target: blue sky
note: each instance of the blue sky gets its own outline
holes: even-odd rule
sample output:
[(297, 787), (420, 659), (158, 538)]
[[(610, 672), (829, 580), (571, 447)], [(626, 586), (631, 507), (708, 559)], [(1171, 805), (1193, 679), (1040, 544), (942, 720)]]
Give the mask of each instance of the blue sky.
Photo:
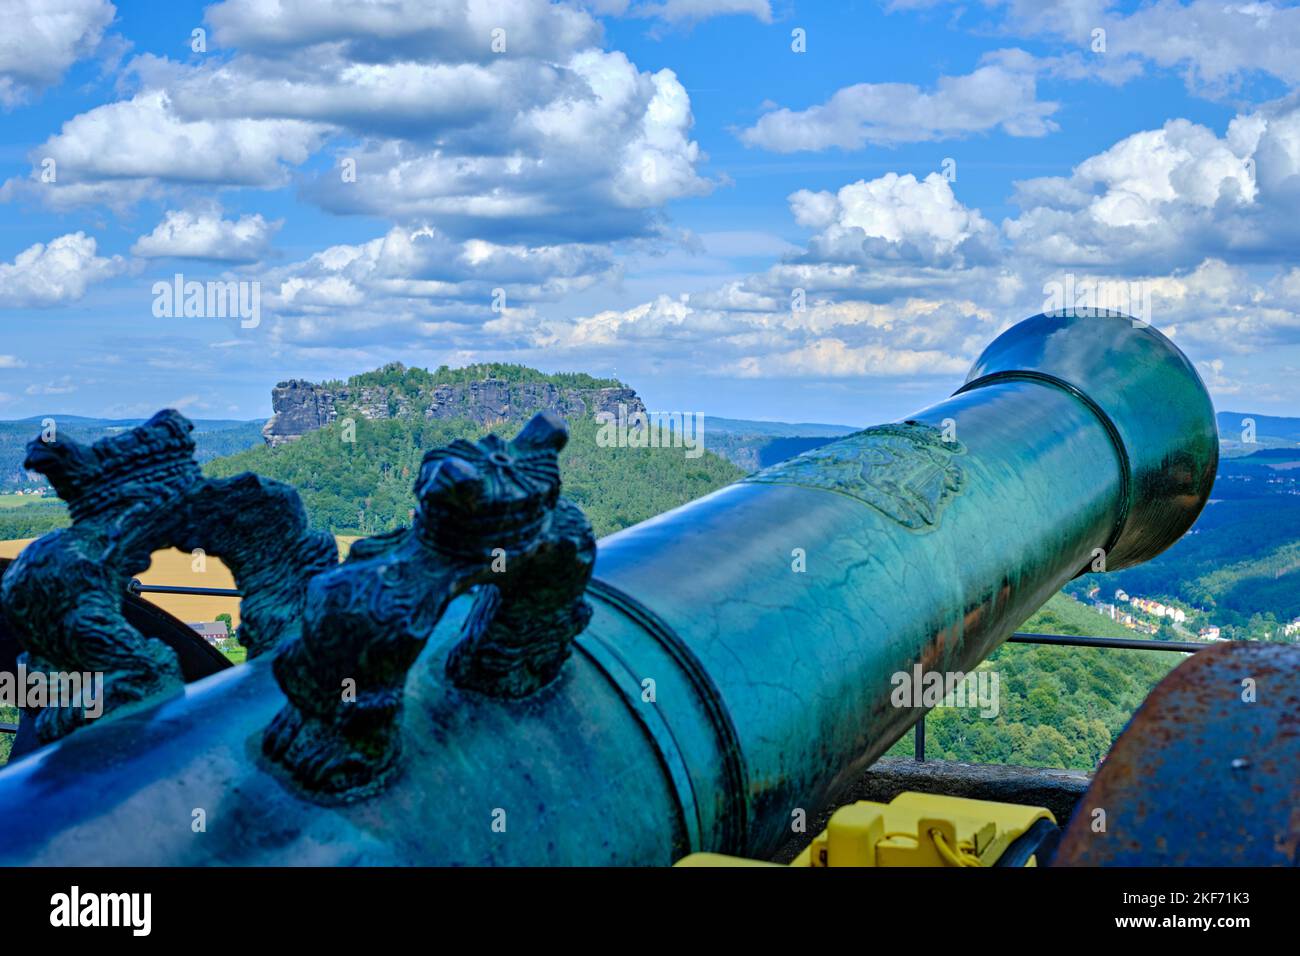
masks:
[[(1151, 318), (1196, 361), (1220, 408), (1300, 415), (1300, 99), (1300, 10), (1281, 4), (999, 0), (811, 3), (798, 0), (327, 0), (202, 4), (51, 0), (0, 0), (7, 31), (0, 60), (0, 418), (55, 412), (136, 417), (170, 404), (195, 417), (263, 417), (277, 380), (339, 378), (394, 360), (429, 366), (498, 360), (623, 377), (655, 408), (754, 418), (864, 424), (898, 417), (953, 391), (978, 351), (1004, 327), (1043, 308), (1048, 283), (1141, 291)], [(255, 283), (260, 299), (255, 328), (231, 318), (157, 314), (155, 284), (179, 273), (188, 281)]]

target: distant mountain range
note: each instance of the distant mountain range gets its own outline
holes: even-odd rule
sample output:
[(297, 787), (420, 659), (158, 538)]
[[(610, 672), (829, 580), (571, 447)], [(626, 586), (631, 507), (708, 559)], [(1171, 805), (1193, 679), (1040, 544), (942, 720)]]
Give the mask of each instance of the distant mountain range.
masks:
[(1300, 417), (1269, 416), (1246, 412), (1221, 411), (1217, 415), (1217, 422), (1220, 432), (1225, 436), (1241, 435), (1244, 420), (1251, 419), (1255, 422), (1257, 435), (1265, 435), (1275, 438), (1300, 442)]
[(848, 426), (811, 423), (790, 423), (743, 420), (704, 416), (704, 448), (725, 458), (746, 472), (753, 472), (825, 444), (858, 430)]
[(797, 437), (813, 437), (836, 438), (858, 431), (860, 427), (811, 423), (790, 423), (733, 419), (706, 415), (704, 419), (706, 434), (718, 434), (767, 436), (784, 438)]
[[(273, 446), (283, 445), (350, 414), (365, 420), (400, 419), (462, 421), (478, 426), (498, 427), (507, 422), (519, 422), (544, 407), (572, 419), (622, 407), (628, 415), (646, 410), (636, 392), (623, 383), (576, 373), (548, 374), (516, 365), (494, 364), (431, 371), (394, 364), (341, 381), (317, 383), (295, 380), (280, 382), (272, 390), (274, 415), (267, 422), (223, 419), (194, 419), (198, 460), (225, 457), (266, 442)], [(704, 447), (746, 472), (755, 471), (855, 432), (854, 427), (821, 423), (791, 423), (704, 416)], [(0, 493), (44, 483), (22, 469), (26, 443), (39, 433), (44, 418), (52, 416), (67, 435), (85, 443), (139, 424), (145, 419), (111, 419), (72, 415), (34, 416), (0, 423)], [(1296, 447), (1300, 442), (1300, 417), (1273, 416), (1247, 412), (1223, 411), (1216, 416), (1224, 458), (1238, 458), (1267, 449)]]
[[(24, 425), (35, 426), (38, 432), (46, 418), (54, 419), (59, 427), (69, 425), (81, 428), (101, 429), (111, 431), (134, 427), (145, 422), (148, 418), (111, 419), (76, 415), (51, 413), (44, 415), (35, 415), (20, 419), (0, 420), (0, 426), (11, 425)], [(255, 424), (261, 427), (261, 420), (215, 419), (191, 419), (195, 426), (195, 432), (218, 431)]]
[[(811, 423), (786, 423), (742, 420), (705, 416), (705, 447), (729, 460), (746, 471), (754, 471), (837, 439), (856, 430), (846, 426)], [(1225, 458), (1237, 458), (1268, 449), (1290, 449), (1300, 444), (1300, 417), (1269, 416), (1245, 412), (1224, 411), (1216, 414), (1222, 452)], [(1248, 435), (1246, 421), (1254, 422), (1254, 442), (1244, 441)]]
[[(1217, 424), (1220, 436), (1221, 450), (1225, 457), (1233, 457), (1250, 454), (1263, 448), (1294, 447), (1300, 442), (1300, 418), (1294, 417), (1268, 416), (1245, 412), (1224, 411), (1217, 414)], [(1255, 442), (1248, 442), (1243, 440), (1248, 434), (1248, 422), (1253, 422)]]
[[(142, 418), (124, 419), (110, 419), (71, 415), (51, 414), (0, 422), (0, 493), (44, 484), (42, 477), (29, 475), (22, 467), (27, 443), (41, 434), (44, 420), (53, 419), (58, 433), (85, 443), (137, 426), (147, 420)], [(202, 462), (232, 454), (261, 442), (262, 421), (217, 420), (195, 419), (196, 458)]]

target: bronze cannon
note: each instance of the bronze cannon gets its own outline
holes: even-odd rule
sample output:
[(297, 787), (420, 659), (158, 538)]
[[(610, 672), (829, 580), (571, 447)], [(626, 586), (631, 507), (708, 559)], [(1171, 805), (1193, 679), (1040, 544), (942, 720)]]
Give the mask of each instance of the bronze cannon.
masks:
[[(668, 864), (693, 850), (767, 857), (789, 837), (792, 816), (824, 809), (923, 713), (890, 704), (891, 675), (912, 670), (970, 672), (1046, 600), (1082, 570), (1124, 568), (1156, 556), (1187, 531), (1207, 500), (1219, 456), (1212, 404), (1192, 364), (1159, 332), (1120, 315), (1035, 315), (995, 339), (953, 396), (898, 422), (870, 428), (777, 465), (666, 514), (596, 542), (579, 510), (560, 496), (557, 454), (567, 438), (562, 422), (540, 414), (512, 440), (460, 441), (427, 454), (416, 483), (419, 506), (410, 528), (357, 543), (346, 561), (330, 568), (283, 490), (249, 477), (218, 485), (185, 470), (184, 424), (156, 416), (138, 441), (84, 460), (54, 460), (78, 521), (17, 561), (3, 579), (5, 607), (30, 654), (54, 669), (87, 664), (51, 576), (94, 568), (96, 654), (117, 676), (117, 709), (91, 724), (50, 716), (48, 744), (0, 772), (0, 820), (0, 864), (534, 864)], [(116, 617), (113, 596), (151, 546), (201, 546), (214, 535), (241, 557), (250, 593), (274, 587), (257, 654), (246, 664), (189, 685), (178, 682), (167, 657)], [(243, 550), (216, 517), (226, 507), (242, 513)]]

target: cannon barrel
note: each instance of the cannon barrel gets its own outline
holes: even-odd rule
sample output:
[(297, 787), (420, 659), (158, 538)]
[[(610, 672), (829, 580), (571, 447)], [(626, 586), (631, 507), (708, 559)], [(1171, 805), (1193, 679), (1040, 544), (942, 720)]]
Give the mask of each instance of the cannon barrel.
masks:
[[(665, 864), (696, 850), (766, 857), (789, 838), (798, 810), (814, 817), (924, 713), (890, 701), (898, 673), (971, 671), (1068, 580), (1091, 568), (1118, 569), (1149, 559), (1179, 539), (1203, 508), (1216, 472), (1218, 445), (1212, 404), (1192, 364), (1157, 331), (1120, 315), (1036, 315), (997, 337), (953, 396), (897, 423), (875, 427), (813, 450), (599, 542), (582, 612), (564, 618), (580, 633), (552, 671), (532, 657), (539, 681), (502, 683), (500, 661), (519, 657), (500, 647), (495, 671), (462, 667), (460, 647), (481, 647), (497, 602), (524, 601), (505, 587), (485, 603), (483, 577), (447, 610), (392, 695), (374, 695), (364, 731), (339, 731), (356, 744), (347, 761), (325, 759), (337, 739), (300, 685), (312, 673), (311, 694), (332, 694), (349, 663), (323, 668), (323, 648), (339, 648), (358, 621), (361, 581), (377, 581), (403, 595), (402, 571), (426, 555), (409, 544), (376, 544), (310, 583), (302, 641), (263, 657), (77, 730), (0, 773), (0, 864)], [(453, 498), (464, 483), (452, 467), (431, 461), (431, 482)], [(544, 591), (561, 577), (548, 565), (519, 586)], [(551, 614), (553, 608), (533, 606), (509, 617), (517, 628)], [(443, 614), (424, 605), (418, 578), (405, 617)], [(383, 602), (366, 598), (367, 613), (383, 617)], [(395, 727), (376, 738), (372, 728), (389, 717)]]

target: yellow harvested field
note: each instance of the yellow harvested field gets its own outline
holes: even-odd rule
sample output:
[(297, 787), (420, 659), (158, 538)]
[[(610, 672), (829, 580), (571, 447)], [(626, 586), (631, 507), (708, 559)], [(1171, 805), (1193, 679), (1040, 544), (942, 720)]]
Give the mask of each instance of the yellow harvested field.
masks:
[[(173, 549), (154, 552), (149, 569), (137, 577), (145, 584), (215, 588), (234, 588), (235, 584), (231, 573), (218, 559), (207, 557), (202, 571), (196, 568), (196, 559), (188, 553)], [(229, 613), (235, 626), (239, 623), (239, 600), (234, 598), (190, 595), (148, 594), (145, 598), (186, 623), (215, 621), (217, 614)], [(35, 538), (0, 541), (0, 558), (13, 558)], [(335, 536), (340, 550), (340, 558), (345, 557), (351, 545), (357, 538), (353, 536)]]

